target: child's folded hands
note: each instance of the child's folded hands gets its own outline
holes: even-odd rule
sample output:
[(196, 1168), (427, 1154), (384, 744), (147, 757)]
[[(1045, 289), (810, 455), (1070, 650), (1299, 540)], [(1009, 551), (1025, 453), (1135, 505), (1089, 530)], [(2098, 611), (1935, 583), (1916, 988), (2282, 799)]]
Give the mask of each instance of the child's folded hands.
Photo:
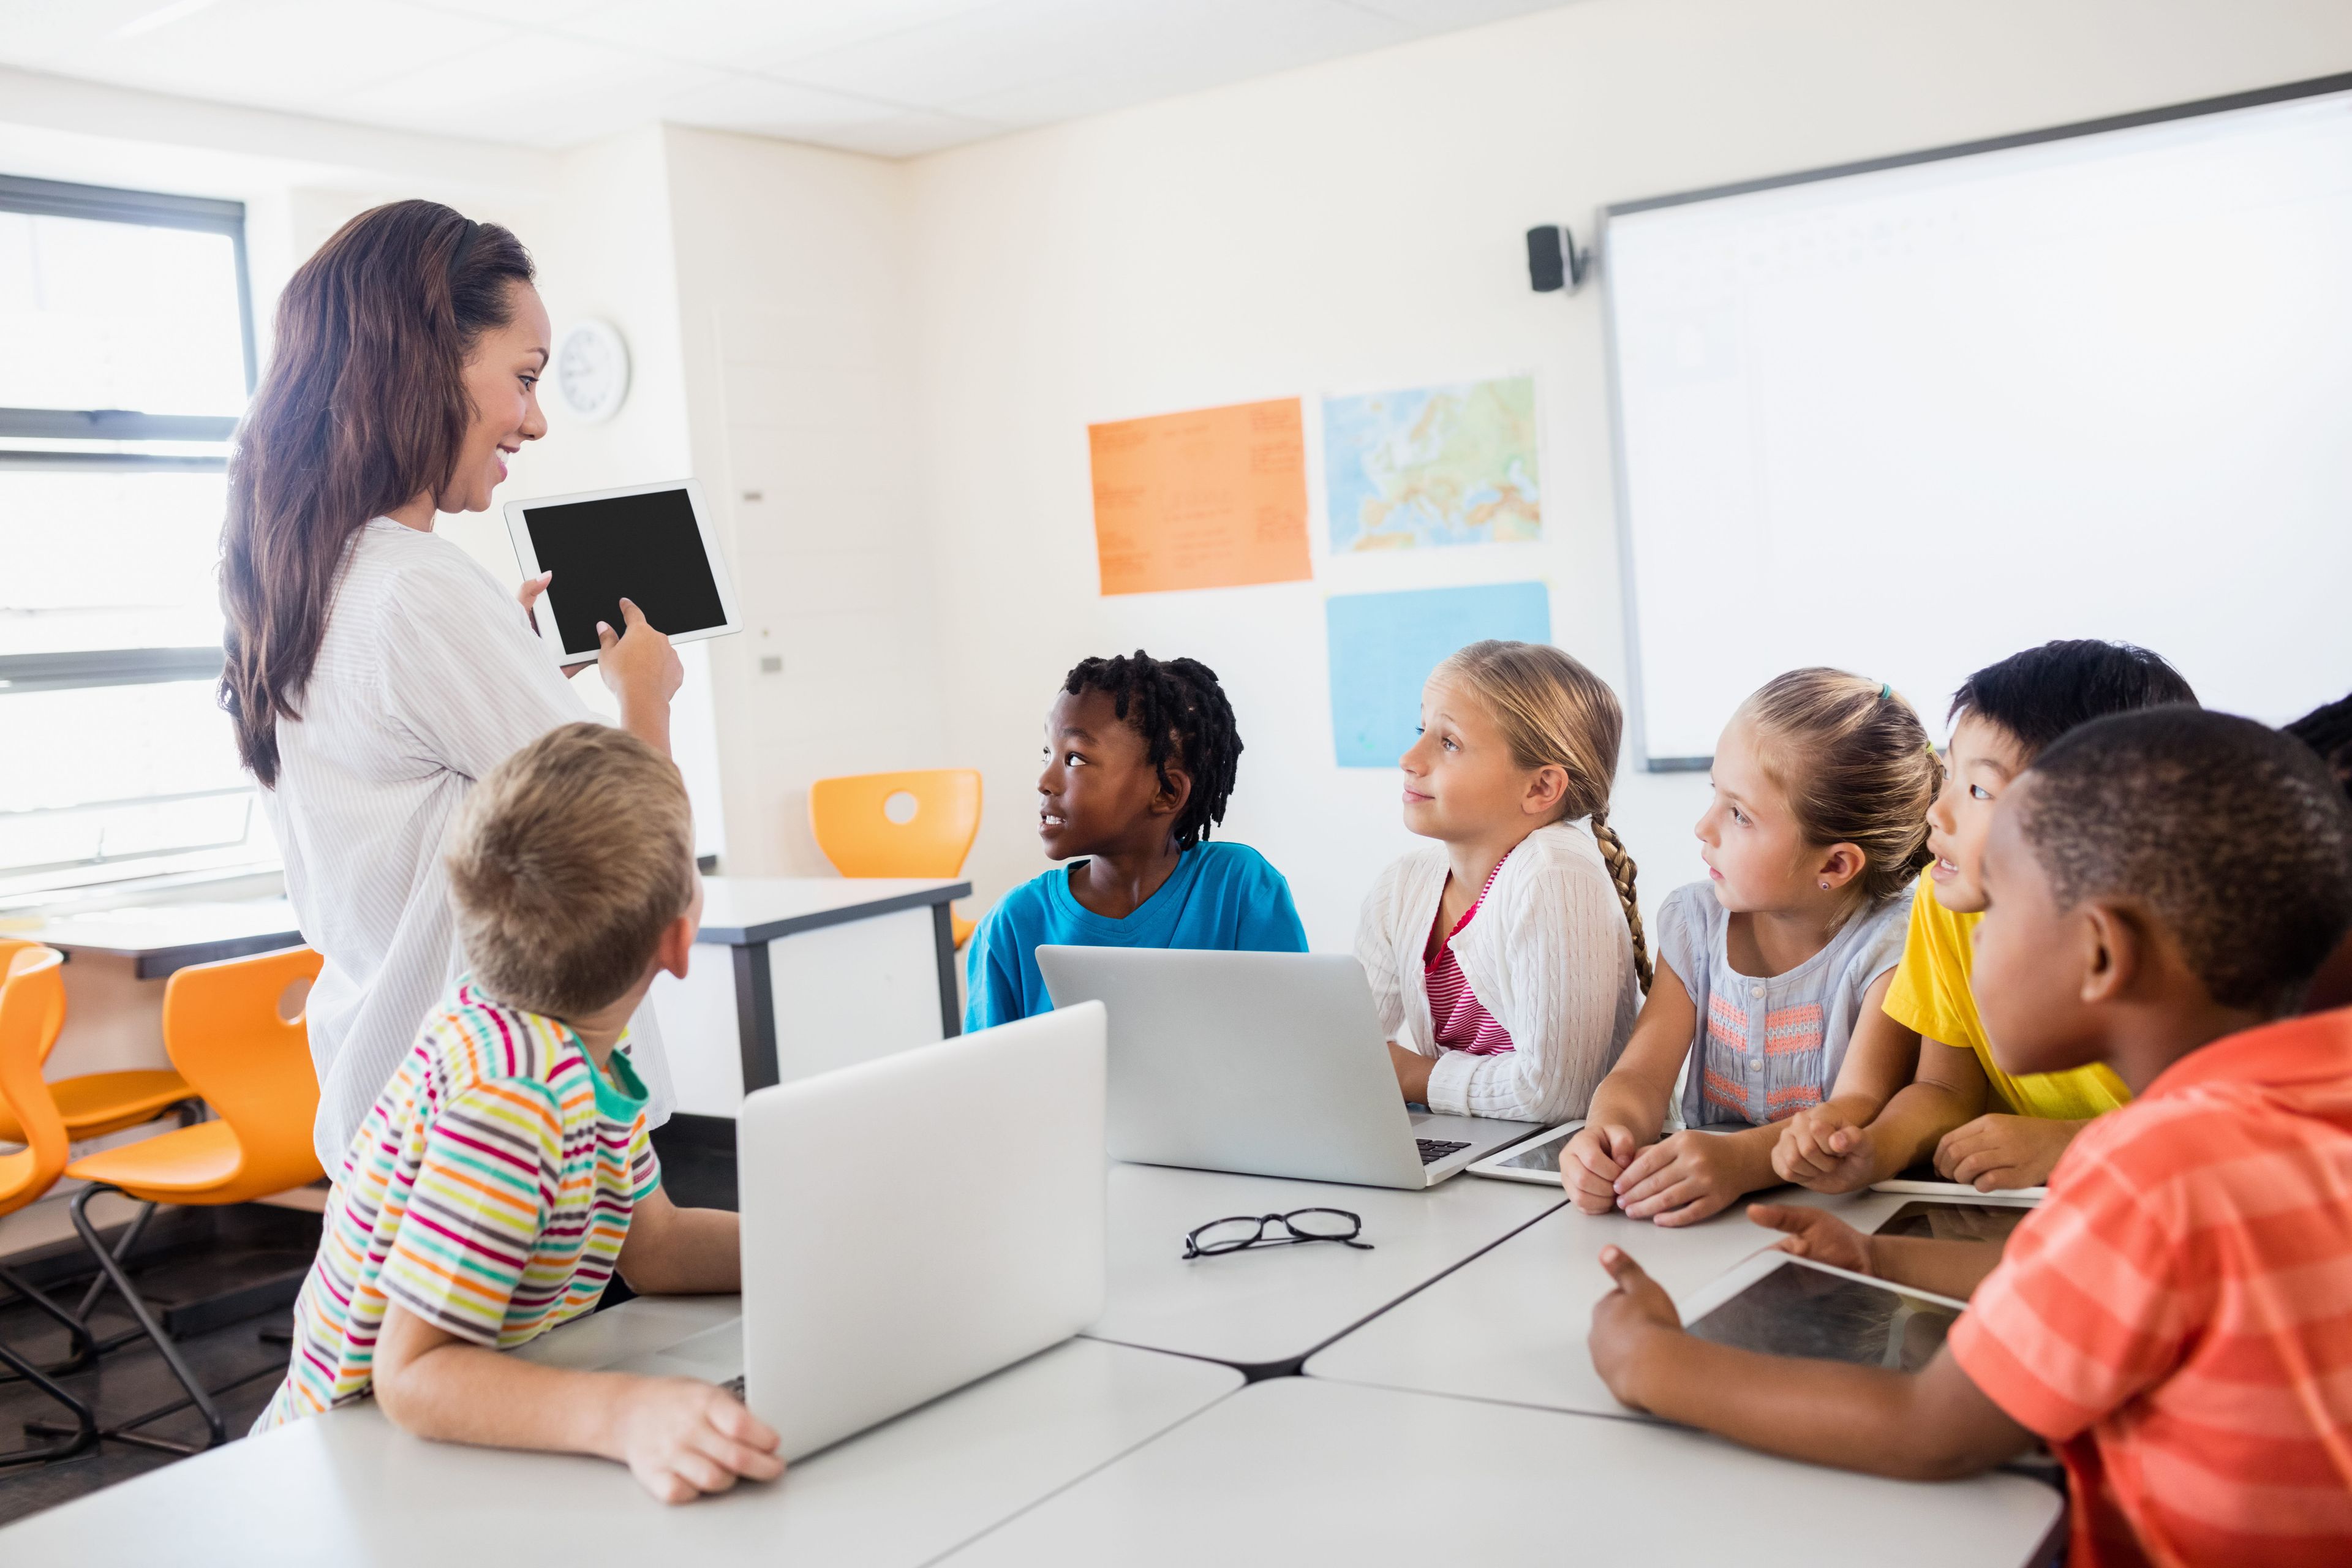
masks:
[(1563, 1151), (1560, 1164), (1563, 1185), (1580, 1212), (1598, 1215), (1612, 1212), (1617, 1205), (1615, 1183), (1636, 1154), (1640, 1143), (1630, 1130), (1621, 1125), (1598, 1126), (1590, 1123), (1574, 1133)]
[(1829, 1194), (1852, 1192), (1870, 1184), (1875, 1173), (1877, 1157), (1868, 1133), (1850, 1109), (1832, 1101), (1799, 1111), (1786, 1121), (1771, 1155), (1772, 1171), (1783, 1180)]
[(1669, 1227), (1695, 1223), (1715, 1215), (1755, 1184), (1743, 1179), (1739, 1150), (1729, 1136), (1685, 1130), (1669, 1135), (1637, 1154), (1615, 1181), (1616, 1201), (1630, 1218), (1652, 1220)]
[(723, 1390), (691, 1378), (632, 1378), (620, 1418), (621, 1455), (641, 1485), (663, 1503), (678, 1503), (730, 1488), (739, 1478), (771, 1480), (784, 1472), (784, 1461), (775, 1454), (780, 1436)]

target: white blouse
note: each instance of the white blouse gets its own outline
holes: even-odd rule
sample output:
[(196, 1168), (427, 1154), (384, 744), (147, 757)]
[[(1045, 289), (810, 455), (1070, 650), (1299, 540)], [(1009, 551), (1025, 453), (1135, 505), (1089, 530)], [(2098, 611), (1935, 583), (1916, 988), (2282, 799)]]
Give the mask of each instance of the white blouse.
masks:
[[(260, 792), (283, 858), (288, 892), (305, 941), (325, 958), (306, 1005), (309, 1041), (321, 1091), (313, 1144), (328, 1174), (340, 1173), (352, 1135), (415, 1041), (429, 1010), (464, 965), (455, 937), (443, 859), (445, 833), (475, 779), (556, 725), (594, 718), (561, 674), (515, 601), (455, 542), (381, 517), (364, 525), (350, 544), (313, 669), (293, 703), (301, 717), (276, 723), (280, 765), (277, 787)], [(641, 1009), (629, 1032), (632, 1063), (651, 1091), (648, 1125), (666, 1121), (675, 1099), (650, 1006)]]
[(1553, 824), (1528, 836), (1503, 862), (1474, 920), (1449, 942), (1477, 1000), (1511, 1037), (1513, 1051), (1486, 1056), (1438, 1048), (1424, 983), (1424, 953), (1450, 870), (1445, 849), (1436, 843), (1416, 849), (1383, 870), (1362, 906), (1356, 947), (1385, 1027), (1401, 1046), (1438, 1058), (1429, 1079), (1427, 1102), (1433, 1111), (1557, 1122), (1584, 1116), (1591, 1097), (1623, 1049), (1642, 1002), (1629, 927), (1597, 844), (1585, 823)]

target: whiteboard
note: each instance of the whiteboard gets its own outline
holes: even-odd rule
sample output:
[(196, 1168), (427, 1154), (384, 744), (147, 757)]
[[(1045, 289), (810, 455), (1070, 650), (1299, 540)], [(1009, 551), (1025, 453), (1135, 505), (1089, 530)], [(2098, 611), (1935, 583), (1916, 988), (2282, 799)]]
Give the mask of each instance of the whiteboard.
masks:
[(1893, 683), (1937, 730), (1952, 691), (1970, 670), (2054, 637), (2111, 637), (2151, 647), (2179, 667), (2207, 704), (2279, 723), (2352, 689), (2352, 77), (1907, 160), (1610, 208), (1602, 228), (1637, 742), (1651, 767), (1701, 766), (1740, 699), (1781, 669), (1826, 663)]

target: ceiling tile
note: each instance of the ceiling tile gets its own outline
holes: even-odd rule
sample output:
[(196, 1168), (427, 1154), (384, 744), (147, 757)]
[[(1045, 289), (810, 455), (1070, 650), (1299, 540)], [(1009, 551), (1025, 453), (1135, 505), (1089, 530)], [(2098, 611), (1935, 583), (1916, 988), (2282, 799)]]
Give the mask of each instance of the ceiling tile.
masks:
[(1001, 0), (794, 0), (783, 5), (772, 0), (629, 0), (561, 28), (572, 35), (630, 47), (664, 57), (754, 71), (843, 46), (887, 39), (959, 15), (996, 9)]
[(467, 29), (394, 0), (341, 0), (331, 6), (301, 0), (218, 0), (218, 4), (128, 38), (101, 35), (56, 57), (48, 68), (123, 85), (195, 97), (220, 97), (226, 86), (236, 101), (272, 108), (330, 111), (352, 93), (393, 77), (477, 50), (486, 52), (512, 36), (510, 30), (484, 23)]
[(408, 73), (344, 97), (338, 112), (378, 123), (441, 133), (558, 148), (662, 118), (665, 106), (730, 86), (734, 79), (707, 68), (647, 58), (622, 49), (545, 34), (515, 34), (500, 48), (495, 71), (469, 60), (454, 69), (444, 64)]
[(88, 0), (84, 3), (59, 4), (58, 0), (0, 0), (0, 61), (27, 68), (46, 68), (64, 54), (87, 45), (103, 42), (117, 28), (159, 11), (169, 0)]

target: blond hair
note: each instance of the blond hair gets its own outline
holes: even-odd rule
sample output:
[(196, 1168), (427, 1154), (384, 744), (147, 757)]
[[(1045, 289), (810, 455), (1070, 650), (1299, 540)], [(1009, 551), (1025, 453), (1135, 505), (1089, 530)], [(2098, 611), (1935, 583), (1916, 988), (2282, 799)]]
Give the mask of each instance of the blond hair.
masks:
[(1636, 898), (1637, 866), (1606, 820), (1623, 731), (1622, 707), (1611, 688), (1574, 658), (1551, 645), (1484, 639), (1461, 649), (1443, 662), (1433, 675), (1463, 686), (1488, 709), (1520, 769), (1560, 765), (1569, 776), (1559, 822), (1587, 817), (1628, 922), (1638, 978), (1646, 992), (1654, 976)]
[(567, 1020), (594, 1012), (624, 995), (646, 972), (664, 930), (689, 907), (696, 878), (690, 805), (675, 765), (625, 730), (580, 721), (552, 730), (501, 762), (473, 788), (462, 809), (446, 860), (460, 942), (478, 982), (492, 997), (516, 1006)]
[(1924, 726), (1911, 705), (1887, 685), (1840, 670), (1812, 666), (1780, 675), (1745, 700), (1736, 715), (1755, 726), (1763, 768), (1783, 792), (1801, 833), (1812, 845), (1853, 844), (1864, 855), (1865, 867), (1855, 883), (1872, 902), (1899, 893), (1928, 861), (1927, 815), (1942, 783), (1942, 768)]

